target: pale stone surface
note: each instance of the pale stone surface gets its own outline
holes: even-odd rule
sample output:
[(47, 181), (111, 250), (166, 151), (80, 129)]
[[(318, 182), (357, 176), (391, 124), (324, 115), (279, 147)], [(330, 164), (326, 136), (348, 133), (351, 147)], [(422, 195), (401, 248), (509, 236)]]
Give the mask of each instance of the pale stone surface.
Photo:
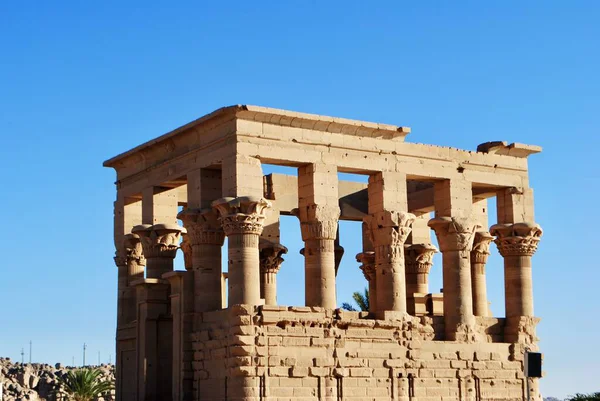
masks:
[[(537, 349), (536, 326), (539, 320), (533, 313), (531, 261), (542, 233), (534, 218), (533, 192), (528, 183), (527, 157), (540, 151), (540, 147), (494, 141), (479, 145), (477, 152), (405, 142), (409, 128), (250, 106), (225, 107), (104, 163), (117, 171), (117, 197), (115, 203), (115, 262), (118, 268), (117, 374), (116, 395), (118, 401), (257, 400), (415, 400), (468, 399), (520, 400), (524, 398), (523, 354), (526, 348)], [(336, 309), (336, 278), (344, 250), (338, 220), (362, 221), (363, 247), (356, 257), (370, 290), (369, 312), (350, 312)], [(295, 215), (299, 219), (305, 258), (305, 306), (277, 306), (277, 273), (284, 265), (279, 219), (283, 215)], [(492, 240), (504, 258), (506, 318), (491, 318), (487, 301), (485, 267)], [(430, 293), (428, 277), (436, 249), (432, 244), (430, 227), (435, 232), (442, 255), (443, 293)], [(298, 168), (298, 177), (279, 174), (262, 175), (263, 162)], [(339, 171), (369, 175), (368, 184), (338, 180)], [(496, 196), (498, 224), (488, 230), (488, 198)], [(179, 247), (183, 252), (186, 271), (173, 272), (173, 260)], [(228, 237), (228, 272), (221, 272), (221, 248)], [(531, 379), (532, 399), (541, 400), (536, 379)]]

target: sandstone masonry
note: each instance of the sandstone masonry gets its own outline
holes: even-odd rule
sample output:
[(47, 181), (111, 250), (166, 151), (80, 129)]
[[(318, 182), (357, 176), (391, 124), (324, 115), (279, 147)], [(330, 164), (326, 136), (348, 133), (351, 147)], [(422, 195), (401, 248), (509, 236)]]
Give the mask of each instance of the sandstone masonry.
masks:
[[(543, 232), (534, 220), (533, 193), (528, 180), (527, 156), (541, 151), (540, 147), (491, 141), (478, 146), (476, 152), (404, 142), (410, 128), (291, 112), (254, 106), (225, 107), (103, 163), (117, 171), (115, 214), (115, 261), (118, 268), (117, 401), (239, 400), (247, 401), (320, 400), (395, 400), (418, 401), (449, 400), (523, 400), (527, 397), (523, 366), (524, 350), (537, 350), (533, 307), (531, 261)], [(337, 309), (336, 275), (344, 250), (340, 245), (339, 219), (362, 222), (363, 250), (355, 257), (370, 289), (369, 312), (349, 312)], [(277, 275), (288, 249), (280, 242), (279, 216), (296, 215), (301, 228), (305, 266), (305, 306), (277, 306)], [(487, 300), (485, 268), (492, 241), (504, 259), (506, 318), (491, 317)], [(442, 252), (443, 293), (431, 293), (427, 281), (434, 253)], [(264, 163), (298, 168), (297, 176), (262, 173)], [(368, 185), (338, 180), (339, 171), (369, 176)], [(498, 224), (488, 228), (487, 198), (496, 197)], [(173, 271), (173, 261), (179, 248), (183, 251), (186, 271)], [(228, 240), (228, 272), (221, 271), (221, 246)], [(532, 399), (541, 400), (536, 379), (528, 379)], [(439, 250), (431, 244), (431, 231), (436, 234)]]

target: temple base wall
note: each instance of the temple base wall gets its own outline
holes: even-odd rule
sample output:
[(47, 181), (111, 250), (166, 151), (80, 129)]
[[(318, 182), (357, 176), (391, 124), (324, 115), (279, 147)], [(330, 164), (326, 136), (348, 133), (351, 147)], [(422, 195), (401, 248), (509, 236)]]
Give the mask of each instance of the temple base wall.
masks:
[[(393, 400), (422, 401), (445, 400), (526, 400), (526, 385), (523, 373), (524, 344), (503, 342), (504, 319), (478, 318), (476, 330), (468, 335), (468, 342), (442, 341), (444, 332), (443, 317), (405, 317), (400, 320), (375, 320), (366, 318), (366, 313), (337, 311), (313, 307), (293, 307), (237, 305), (225, 310), (196, 315), (195, 331), (192, 336), (194, 352), (194, 400), (260, 401), (307, 400), (322, 401), (360, 400)], [(541, 401), (536, 379), (530, 379), (531, 400)]]

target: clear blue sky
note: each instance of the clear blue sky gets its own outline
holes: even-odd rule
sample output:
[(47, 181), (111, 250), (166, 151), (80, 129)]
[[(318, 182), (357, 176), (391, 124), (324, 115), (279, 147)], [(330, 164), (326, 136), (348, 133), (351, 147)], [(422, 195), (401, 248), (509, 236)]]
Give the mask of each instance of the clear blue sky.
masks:
[[(19, 350), (33, 340), (35, 361), (70, 363), (73, 355), (80, 362), (82, 343), (87, 342), (89, 360), (114, 358), (116, 271), (113, 261), (112, 205), (115, 195), (113, 170), (101, 168), (102, 161), (224, 105), (246, 103), (342, 117), (412, 126), (411, 141), (471, 149), (488, 140), (516, 141), (544, 146), (544, 153), (530, 157), (531, 181), (536, 191), (536, 218), (546, 231), (534, 261), (535, 313), (543, 319), (539, 329), (547, 376), (541, 383), (544, 395), (558, 396), (599, 390), (600, 332), (598, 287), (600, 283), (597, 249), (598, 159), (600, 115), (600, 3), (592, 1), (338, 2), (225, 2), (226, 6), (197, 2), (43, 2), (7, 2), (0, 4), (0, 170), (5, 178), (0, 197), (4, 235), (0, 281), (0, 354), (19, 360)], [(291, 252), (280, 274), (280, 303), (301, 305), (303, 297), (296, 284), (303, 278), (297, 222), (286, 219), (284, 238)], [(351, 292), (366, 284), (352, 256), (359, 251), (358, 226), (347, 224), (342, 243), (347, 253), (340, 272), (338, 300), (349, 300)], [(503, 315), (502, 261), (495, 251), (488, 266), (488, 285), (495, 315)], [(432, 290), (441, 285), (440, 258), (432, 270)]]

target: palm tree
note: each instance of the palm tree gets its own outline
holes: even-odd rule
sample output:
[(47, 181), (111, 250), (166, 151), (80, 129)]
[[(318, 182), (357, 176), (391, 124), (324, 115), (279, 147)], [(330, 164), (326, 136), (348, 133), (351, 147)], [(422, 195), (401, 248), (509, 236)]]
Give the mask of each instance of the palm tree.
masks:
[[(364, 295), (359, 292), (353, 292), (352, 297), (358, 306), (360, 311), (369, 311), (369, 293), (368, 288), (364, 288)], [(341, 308), (351, 311), (358, 311), (355, 307), (348, 303), (343, 303)]]
[(600, 401), (600, 392), (595, 392), (597, 393), (583, 394), (578, 393), (573, 396), (568, 397), (567, 400), (570, 401)]
[(112, 381), (102, 381), (100, 378), (102, 374), (101, 370), (97, 368), (83, 368), (74, 371), (70, 371), (64, 376), (59, 378), (60, 387), (68, 394), (70, 400), (77, 401), (91, 401), (108, 393), (114, 388)]

